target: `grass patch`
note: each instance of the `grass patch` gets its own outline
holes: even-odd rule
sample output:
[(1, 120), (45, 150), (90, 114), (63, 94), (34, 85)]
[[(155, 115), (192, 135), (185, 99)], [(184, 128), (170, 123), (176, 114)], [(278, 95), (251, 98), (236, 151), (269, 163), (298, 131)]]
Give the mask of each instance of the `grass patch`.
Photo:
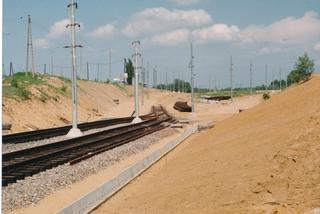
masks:
[[(196, 95), (198, 98), (202, 96), (202, 95), (211, 96), (230, 96), (230, 91), (220, 91), (218, 90), (216, 91), (204, 93), (196, 93)], [(244, 91), (233, 91), (233, 96), (236, 97), (244, 96), (245, 95), (249, 95), (250, 93), (250, 91), (246, 91), (242, 90)], [(255, 93), (254, 91), (253, 93)]]
[(26, 100), (30, 98), (31, 94), (31, 93), (23, 88), (19, 87), (5, 86), (3, 86), (3, 96), (16, 99), (14, 98), (20, 98), (22, 100)]
[(63, 76), (58, 76), (59, 79), (64, 82), (70, 84), (71, 82), (72, 81), (68, 78), (62, 77)]
[[(3, 78), (3, 96), (9, 98), (20, 100), (26, 100), (30, 98), (33, 94), (29, 90), (31, 86), (47, 86), (56, 92), (64, 96), (67, 96), (67, 86), (65, 85), (59, 88), (51, 85), (47, 83), (46, 79), (48, 75), (35, 74), (34, 76), (30, 73), (26, 74), (25, 72), (18, 72), (12, 76)], [(49, 98), (57, 101), (59, 97), (55, 96), (55, 97), (48, 95), (44, 90), (39, 87), (35, 87), (39, 91), (39, 95), (34, 96), (39, 99), (43, 102), (46, 102)], [(57, 77), (64, 82), (68, 83), (72, 82), (68, 79), (63, 77)]]

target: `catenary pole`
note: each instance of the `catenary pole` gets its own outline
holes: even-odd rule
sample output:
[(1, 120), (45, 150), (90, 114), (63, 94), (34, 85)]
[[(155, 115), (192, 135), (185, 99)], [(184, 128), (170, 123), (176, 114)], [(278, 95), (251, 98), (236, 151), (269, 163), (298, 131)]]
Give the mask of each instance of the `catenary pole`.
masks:
[(195, 77), (194, 72), (194, 66), (193, 62), (194, 58), (193, 53), (193, 45), (191, 41), (190, 47), (191, 59), (190, 63), (191, 79), (191, 105), (192, 113), (196, 112), (195, 111), (194, 102), (194, 75)]
[(71, 28), (71, 39), (72, 45), (71, 43), (72, 64), (72, 127), (66, 136), (69, 138), (78, 137), (78, 136), (82, 136), (83, 134), (79, 128), (77, 126), (77, 82), (76, 51), (76, 47), (81, 47), (76, 45), (76, 29), (75, 31), (76, 26), (80, 27), (80, 25), (79, 24), (75, 22), (75, 9), (77, 9), (78, 5), (73, 1), (75, 0), (70, 0), (70, 5), (69, 3), (68, 7), (70, 10), (70, 23), (66, 26)]
[(139, 64), (139, 60), (141, 56), (141, 55), (139, 52), (140, 41), (137, 40), (132, 43), (134, 51), (133, 58), (134, 58), (135, 66), (134, 64), (135, 82), (135, 117), (132, 123), (138, 123), (142, 121), (140, 117), (139, 116), (139, 77), (139, 72), (140, 68), (141, 68)]
[(230, 92), (231, 102), (233, 102), (233, 60), (231, 55), (230, 60)]

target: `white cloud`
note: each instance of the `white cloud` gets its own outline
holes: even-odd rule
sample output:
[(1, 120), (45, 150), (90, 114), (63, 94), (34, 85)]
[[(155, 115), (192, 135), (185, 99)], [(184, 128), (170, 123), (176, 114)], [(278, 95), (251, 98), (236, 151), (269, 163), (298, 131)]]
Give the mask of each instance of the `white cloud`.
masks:
[(182, 43), (184, 43), (188, 41), (190, 36), (190, 33), (188, 29), (179, 29), (177, 30), (171, 31), (169, 32), (154, 36), (151, 38), (151, 42), (162, 45), (167, 46), (176, 45)]
[(69, 25), (69, 19), (65, 19), (58, 21), (53, 24), (50, 28), (49, 32), (46, 36), (47, 38), (52, 39), (56, 39), (62, 36), (63, 36), (67, 35), (70, 30), (67, 28), (66, 27), (68, 23)]
[(320, 36), (320, 21), (316, 12), (310, 11), (306, 12), (304, 16), (300, 18), (288, 17), (281, 20), (273, 23), (267, 26), (252, 26), (248, 27), (242, 31), (242, 35), (246, 42), (268, 42), (282, 44), (298, 44), (307, 42)]
[(320, 51), (320, 42), (319, 42), (315, 44), (313, 48), (315, 49), (313, 50)]
[(200, 0), (170, 0), (168, 1), (172, 2), (176, 4), (183, 5), (190, 5), (195, 4), (200, 2)]
[[(51, 40), (59, 39), (63, 37), (65, 37), (70, 33), (70, 29), (66, 27), (69, 23), (70, 22), (69, 19), (64, 19), (54, 23), (49, 29), (49, 31), (44, 37), (36, 39), (35, 42), (35, 46), (41, 48), (48, 48), (50, 45)], [(80, 23), (81, 28), (77, 28), (77, 30), (78, 32), (83, 29), (83, 23)]]
[(278, 47), (263, 47), (265, 48), (261, 48), (259, 51), (259, 54), (263, 55), (266, 54), (270, 54), (277, 53), (281, 52), (282, 49)]
[(88, 34), (91, 36), (97, 38), (109, 38), (113, 36), (115, 32), (115, 29), (114, 25), (110, 24), (106, 24), (106, 25), (99, 27), (90, 33)]
[[(174, 13), (163, 8), (159, 12), (160, 15), (153, 15), (159, 18), (149, 19), (138, 19), (139, 21), (143, 20), (148, 24), (142, 25), (144, 31), (150, 31), (150, 33), (162, 33), (159, 35), (153, 35), (150, 41), (160, 45), (173, 45), (185, 42), (189, 39), (199, 43), (220, 42), (231, 42), (245, 45), (245, 44), (254, 42), (264, 45), (264, 47), (258, 50), (259, 54), (268, 54), (282, 52), (287, 45), (311, 44), (320, 37), (320, 20), (317, 13), (312, 11), (306, 12), (303, 16), (298, 18), (290, 17), (285, 18), (266, 26), (252, 26), (242, 29), (235, 25), (230, 26), (223, 23), (212, 24), (211, 26), (201, 27), (198, 26), (205, 25), (206, 21), (192, 21), (189, 23), (198, 23), (193, 25), (183, 23), (188, 19), (180, 18), (184, 16), (177, 16), (163, 15), (167, 12)], [(320, 41), (314, 47), (315, 50), (320, 50)], [(140, 13), (143, 14), (147, 17), (149, 12), (144, 11)], [(183, 25), (182, 27), (174, 27), (179, 25), (177, 22)], [(164, 23), (168, 24), (167, 27), (160, 25)], [(208, 23), (212, 22), (209, 15)], [(172, 20), (174, 24), (169, 25)], [(170, 21), (165, 22), (165, 18)], [(159, 22), (160, 24), (155, 24)]]
[(215, 24), (213, 25), (205, 28), (194, 30), (192, 33), (193, 38), (196, 42), (203, 43), (209, 42), (211, 41), (218, 42), (222, 42), (237, 41), (240, 37), (240, 30), (237, 26), (231, 25), (233, 26), (229, 26), (225, 24)]
[(128, 22), (123, 31), (125, 35), (132, 37), (142, 34), (151, 33), (162, 31), (174, 30), (178, 28), (193, 27), (206, 25), (212, 22), (211, 16), (207, 12), (203, 10), (169, 10), (160, 6), (159, 8), (148, 8), (144, 10), (134, 14), (131, 19), (132, 21)]
[(49, 42), (47, 39), (43, 38), (37, 38), (39, 39), (35, 39), (34, 43), (35, 47), (43, 48), (46, 49), (44, 48), (48, 48), (50, 47)]

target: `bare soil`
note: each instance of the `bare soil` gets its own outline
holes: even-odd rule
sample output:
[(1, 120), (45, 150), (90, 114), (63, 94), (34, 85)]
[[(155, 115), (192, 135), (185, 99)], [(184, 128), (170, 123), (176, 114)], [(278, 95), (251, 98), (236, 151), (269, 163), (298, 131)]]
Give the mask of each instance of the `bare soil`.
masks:
[[(3, 104), (2, 108), (3, 122), (12, 124), (12, 129), (7, 133), (12, 133), (67, 125), (71, 123), (71, 83), (67, 83), (55, 77), (48, 77), (46, 80), (48, 84), (58, 88), (66, 86), (66, 92), (64, 96), (51, 89), (47, 85), (37, 86), (50, 97), (57, 97), (58, 99), (49, 99), (42, 101), (37, 97), (39, 91), (34, 88), (28, 89), (35, 95), (25, 101), (19, 101), (15, 99), (3, 98)], [(106, 118), (121, 117), (129, 116), (133, 113), (134, 105), (131, 86), (125, 86), (119, 87), (112, 84), (97, 83), (95, 82), (78, 80), (78, 122), (85, 122)], [(237, 98), (234, 104), (224, 104), (223, 102), (216, 104), (211, 104), (196, 102), (196, 108), (199, 113), (199, 120), (212, 120), (217, 121), (225, 118), (237, 112), (239, 108), (246, 108), (255, 105), (261, 101), (261, 95), (256, 95), (258, 96)], [(187, 101), (191, 99), (189, 94), (167, 92), (151, 89), (144, 89), (144, 104), (141, 103), (142, 97), (140, 97), (140, 110), (142, 115), (150, 112), (151, 106), (160, 104), (167, 108), (170, 113), (175, 116), (188, 118), (191, 114), (178, 112), (172, 108), (174, 103), (179, 100)], [(119, 99), (119, 105), (114, 101)]]
[(136, 179), (97, 209), (93, 213), (186, 213), (304, 213), (320, 206), (320, 95), (320, 76), (314, 76), (310, 81), (288, 89), (257, 106), (220, 122), (212, 129), (204, 133), (199, 133), (186, 141), (180, 146)]

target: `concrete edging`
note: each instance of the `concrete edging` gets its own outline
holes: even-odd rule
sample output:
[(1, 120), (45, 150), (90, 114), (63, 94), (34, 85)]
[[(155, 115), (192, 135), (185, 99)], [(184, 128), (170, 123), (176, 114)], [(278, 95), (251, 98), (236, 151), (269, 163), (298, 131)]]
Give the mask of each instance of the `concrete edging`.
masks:
[(193, 126), (181, 134), (175, 139), (168, 143), (166, 145), (129, 167), (113, 178), (107, 181), (99, 187), (91, 192), (85, 195), (78, 200), (68, 205), (64, 208), (58, 211), (57, 214), (78, 214), (87, 213), (91, 211), (114, 194), (147, 169), (182, 142), (187, 138), (198, 130), (198, 126)]

